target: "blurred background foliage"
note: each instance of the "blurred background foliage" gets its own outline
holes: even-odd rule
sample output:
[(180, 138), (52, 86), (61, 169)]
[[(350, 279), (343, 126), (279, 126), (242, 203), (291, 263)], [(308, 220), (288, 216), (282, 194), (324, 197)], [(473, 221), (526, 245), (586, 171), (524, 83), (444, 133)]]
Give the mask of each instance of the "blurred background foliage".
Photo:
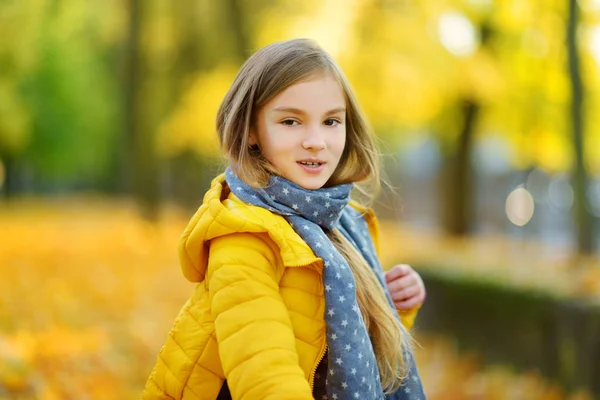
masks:
[[(549, 178), (561, 172), (570, 176), (566, 197), (572, 190), (575, 231), (580, 250), (589, 254), (597, 246), (592, 222), (599, 216), (600, 126), (593, 111), (598, 109), (600, 13), (597, 0), (508, 1), (470, 0), (386, 1), (382, 0), (306, 1), (229, 0), (219, 3), (204, 1), (110, 1), (100, 6), (80, 1), (3, 1), (2, 6), (0, 157), (3, 168), (2, 190), (6, 197), (88, 190), (114, 194), (135, 194), (151, 219), (163, 198), (195, 204), (210, 174), (199, 173), (219, 160), (214, 124), (215, 111), (241, 63), (256, 49), (275, 40), (303, 36), (315, 38), (338, 59), (354, 86), (370, 120), (382, 140), (384, 152), (395, 156), (404, 149), (426, 144), (433, 153), (441, 201), (439, 222), (448, 233), (465, 234), (476, 230), (474, 169), (493, 175), (535, 169)], [(424, 160), (416, 168), (431, 169)]]
[[(49, 373), (30, 348), (50, 336), (77, 343), (59, 332), (81, 333), (103, 360), (84, 358), (86, 366), (119, 381), (115, 372), (129, 356), (140, 361), (121, 378), (123, 391), (109, 398), (128, 398), (139, 389), (173, 317), (189, 292), (176, 270), (175, 243), (156, 233), (167, 230), (175, 239), (216, 173), (223, 169), (214, 123), (219, 104), (242, 62), (255, 50), (274, 41), (297, 37), (315, 38), (341, 64), (381, 142), (387, 174), (396, 193), (385, 193), (377, 207), (386, 229), (386, 263), (411, 262), (427, 271), (460, 276), (584, 302), (596, 311), (600, 290), (598, 254), (600, 245), (600, 0), (231, 0), (107, 0), (99, 3), (80, 0), (0, 0), (0, 244), (3, 280), (0, 337), (0, 398), (34, 393), (41, 398), (81, 398), (55, 388), (40, 389), (39, 377)], [(597, 391), (586, 382), (572, 379), (574, 367), (542, 372), (559, 386), (525, 375), (523, 394), (488, 395), (488, 386), (509, 384), (471, 359), (455, 361), (466, 384), (451, 397), (440, 382), (458, 377), (443, 378), (435, 351), (449, 347), (436, 339), (423, 349), (424, 375), (438, 387), (430, 389), (432, 398), (561, 398), (581, 386)], [(166, 305), (158, 323), (149, 321), (153, 306), (138, 287), (160, 288)], [(435, 325), (436, 296), (424, 314), (423, 332), (438, 334), (449, 327)], [(557, 362), (563, 367), (577, 359), (567, 345)], [(36, 295), (46, 308), (21, 300), (38, 287), (47, 287)], [(76, 269), (87, 268), (91, 258), (100, 279), (93, 281)], [(600, 356), (600, 344), (583, 340), (589, 354)], [(144, 340), (129, 326), (133, 320), (145, 327)], [(156, 264), (148, 275), (141, 272), (148, 256)], [(585, 364), (586, 372), (600, 374), (600, 365)], [(55, 351), (58, 359), (73, 350), (67, 346)], [(98, 316), (89, 320), (79, 320), (82, 312)], [(443, 337), (460, 336), (450, 330)], [(110, 302), (130, 304), (119, 308)]]

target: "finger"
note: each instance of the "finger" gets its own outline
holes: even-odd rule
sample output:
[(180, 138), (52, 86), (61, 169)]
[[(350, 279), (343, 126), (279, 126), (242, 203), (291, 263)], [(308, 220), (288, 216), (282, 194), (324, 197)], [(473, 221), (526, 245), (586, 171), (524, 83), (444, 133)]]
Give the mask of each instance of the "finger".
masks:
[(398, 264), (391, 269), (385, 274), (386, 278), (387, 283), (388, 282), (392, 281), (409, 273), (411, 269), (407, 264)]
[(399, 291), (397, 291), (393, 293), (391, 293), (392, 298), (395, 302), (398, 301), (404, 301), (410, 299), (419, 295), (419, 288), (417, 285), (413, 285), (405, 288)]
[(416, 296), (406, 300), (394, 302), (395, 305), (398, 310), (408, 310), (413, 308), (421, 304), (423, 302)]
[(387, 283), (388, 287), (388, 290), (392, 293), (400, 291), (410, 286), (418, 285), (417, 278), (413, 274), (409, 274), (411, 275), (404, 276), (393, 281)]

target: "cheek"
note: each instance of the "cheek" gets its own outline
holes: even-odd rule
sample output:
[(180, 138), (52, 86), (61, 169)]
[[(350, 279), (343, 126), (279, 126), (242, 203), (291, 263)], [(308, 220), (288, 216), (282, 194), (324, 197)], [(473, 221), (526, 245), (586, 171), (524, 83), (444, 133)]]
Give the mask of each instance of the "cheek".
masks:
[(293, 136), (286, 132), (279, 129), (272, 129), (265, 135), (264, 139), (266, 147), (272, 151), (284, 151), (293, 147), (294, 143)]
[(337, 137), (333, 145), (333, 148), (334, 146), (336, 152), (341, 156), (346, 144), (346, 136), (345, 132), (342, 132), (338, 138)]

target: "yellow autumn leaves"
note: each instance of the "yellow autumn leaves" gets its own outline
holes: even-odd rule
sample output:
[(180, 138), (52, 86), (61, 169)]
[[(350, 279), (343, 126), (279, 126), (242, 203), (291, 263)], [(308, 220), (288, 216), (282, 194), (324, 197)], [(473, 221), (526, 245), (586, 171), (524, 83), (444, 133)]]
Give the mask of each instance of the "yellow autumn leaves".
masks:
[(0, 213), (2, 223), (0, 248), (0, 399), (58, 399), (79, 398), (102, 399), (138, 399), (146, 378), (177, 311), (191, 290), (191, 286), (181, 276), (177, 268), (176, 245), (185, 218), (167, 217), (169, 222), (154, 227), (137, 218), (134, 209), (125, 203), (107, 207), (102, 201), (87, 198), (75, 200), (56, 199), (41, 203), (20, 203), (4, 206)]
[[(431, 130), (443, 141), (453, 141), (459, 131), (443, 115), (455, 113), (452, 107), (464, 100), (475, 101), (482, 107), (476, 130), (479, 137), (500, 136), (510, 147), (509, 161), (517, 168), (535, 164), (551, 173), (568, 170), (573, 163), (569, 115), (570, 92), (565, 35), (567, 10), (565, 1), (529, 1), (475, 2), (432, 0), (425, 2), (383, 3), (370, 0), (312, 2), (290, 14), (284, 3), (256, 17), (249, 41), (253, 47), (247, 54), (273, 41), (302, 36), (314, 38), (339, 61), (356, 90), (360, 101), (377, 132), (388, 141), (398, 141), (412, 130)], [(199, 72), (174, 111), (164, 123), (160, 132), (159, 147), (170, 156), (190, 147), (203, 155), (215, 155), (217, 142), (214, 123), (217, 106), (234, 77), (237, 66), (218, 65), (210, 70)], [(595, 120), (594, 110), (600, 105), (600, 66), (594, 58), (592, 30), (600, 24), (600, 9), (589, 1), (580, 3), (582, 8), (580, 45), (586, 90), (586, 154), (588, 166), (594, 173), (600, 172), (600, 126)], [(487, 25), (489, 40), (484, 42), (482, 25)]]
[(163, 156), (171, 156), (192, 148), (207, 158), (219, 153), (219, 145), (216, 130), (216, 115), (221, 101), (225, 95), (237, 72), (236, 67), (226, 65), (219, 67), (213, 71), (199, 74), (181, 100), (175, 111), (164, 123), (158, 133), (157, 140), (157, 147)]
[[(177, 209), (164, 209), (158, 224), (150, 224), (140, 219), (129, 202), (83, 197), (49, 199), (45, 201), (23, 200), (0, 205), (0, 400), (17, 399), (138, 399), (144, 384), (176, 315), (194, 287), (184, 279), (179, 270), (176, 250), (179, 237), (191, 214)], [(447, 339), (416, 335), (422, 346), (416, 350), (421, 372), (430, 400), (495, 399), (557, 400), (562, 399), (581, 400), (592, 399), (581, 394), (566, 397), (559, 387), (550, 384), (534, 372), (519, 376), (504, 368), (485, 368), (473, 355), (466, 357), (459, 355)], [(433, 243), (422, 238), (411, 242), (393, 225), (383, 223), (385, 237), (391, 241), (402, 237), (403, 249), (384, 247), (383, 261), (386, 266), (398, 259), (411, 262), (426, 261), (424, 248)], [(435, 244), (445, 258), (451, 253), (469, 257), (468, 246)], [(476, 272), (493, 276), (493, 266), (488, 263)], [(515, 397), (514, 390), (520, 390), (521, 397)], [(471, 249), (473, 261), (477, 251)]]

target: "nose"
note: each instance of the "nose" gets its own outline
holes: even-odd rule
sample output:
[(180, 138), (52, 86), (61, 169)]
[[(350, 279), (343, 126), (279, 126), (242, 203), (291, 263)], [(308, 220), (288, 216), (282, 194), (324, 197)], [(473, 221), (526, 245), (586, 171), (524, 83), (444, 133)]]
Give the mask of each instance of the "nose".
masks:
[(305, 136), (301, 145), (306, 149), (320, 150), (325, 149), (326, 145), (324, 134), (319, 127), (312, 127), (308, 129), (307, 128)]

